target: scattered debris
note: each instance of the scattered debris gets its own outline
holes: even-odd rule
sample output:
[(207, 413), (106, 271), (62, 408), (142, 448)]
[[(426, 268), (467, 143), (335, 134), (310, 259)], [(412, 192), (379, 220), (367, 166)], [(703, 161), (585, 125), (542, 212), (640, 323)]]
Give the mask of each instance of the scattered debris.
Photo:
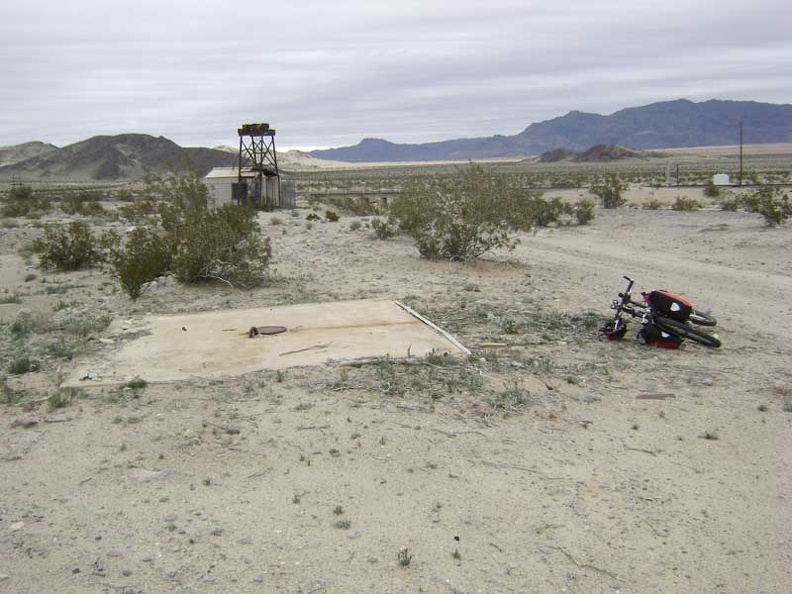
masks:
[(644, 394), (640, 394), (636, 396), (636, 399), (641, 400), (664, 400), (668, 398), (675, 398), (675, 394), (671, 393), (648, 393)]

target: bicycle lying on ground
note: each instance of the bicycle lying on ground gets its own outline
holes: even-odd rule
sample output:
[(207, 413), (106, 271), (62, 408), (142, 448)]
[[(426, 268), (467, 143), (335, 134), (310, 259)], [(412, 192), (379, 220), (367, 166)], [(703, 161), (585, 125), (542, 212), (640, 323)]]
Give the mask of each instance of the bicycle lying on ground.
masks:
[(600, 330), (601, 336), (609, 340), (617, 340), (623, 338), (627, 330), (628, 322), (627, 315), (642, 322), (637, 336), (646, 343), (663, 348), (678, 348), (686, 337), (703, 345), (716, 348), (722, 346), (718, 337), (701, 330), (692, 324), (712, 327), (718, 323), (710, 314), (696, 310), (688, 300), (665, 290), (657, 290), (649, 292), (642, 292), (643, 301), (633, 301), (631, 293), (634, 281), (625, 275), (624, 277), (628, 282), (627, 289), (623, 292), (618, 293), (619, 299), (613, 301), (610, 308), (615, 310), (614, 317)]

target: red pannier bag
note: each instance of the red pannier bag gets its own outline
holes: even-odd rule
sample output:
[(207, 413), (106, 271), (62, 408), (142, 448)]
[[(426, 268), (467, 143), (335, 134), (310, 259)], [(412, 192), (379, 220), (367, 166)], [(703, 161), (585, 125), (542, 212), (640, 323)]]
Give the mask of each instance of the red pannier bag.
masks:
[(638, 336), (645, 344), (661, 348), (676, 349), (680, 347), (683, 341), (679, 336), (666, 332), (650, 322), (642, 325), (639, 331)]
[(682, 297), (664, 290), (655, 290), (645, 295), (645, 299), (650, 306), (660, 315), (682, 322), (687, 321), (693, 309), (692, 304)]

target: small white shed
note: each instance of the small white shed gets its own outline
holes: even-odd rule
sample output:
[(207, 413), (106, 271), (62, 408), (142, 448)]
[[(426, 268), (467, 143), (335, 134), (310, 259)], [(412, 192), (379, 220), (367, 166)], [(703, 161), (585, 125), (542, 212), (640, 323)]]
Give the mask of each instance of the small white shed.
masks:
[[(255, 193), (256, 177), (243, 169), (242, 186), (239, 187), (238, 169), (234, 167), (215, 167), (203, 178), (208, 190), (209, 204), (214, 207), (220, 207), (226, 204), (239, 204), (238, 195), (243, 202), (246, 196), (251, 196)], [(275, 208), (294, 208), (296, 199), (295, 181), (291, 180), (282, 180), (279, 176), (263, 177), (262, 204), (258, 207)]]
[(208, 190), (209, 204), (215, 207), (220, 207), (226, 204), (234, 203), (233, 194), (233, 184), (238, 183), (238, 170), (234, 167), (215, 167), (204, 177), (204, 182)]
[(731, 185), (730, 178), (729, 174), (721, 173), (713, 175), (712, 181), (714, 186), (724, 186)]

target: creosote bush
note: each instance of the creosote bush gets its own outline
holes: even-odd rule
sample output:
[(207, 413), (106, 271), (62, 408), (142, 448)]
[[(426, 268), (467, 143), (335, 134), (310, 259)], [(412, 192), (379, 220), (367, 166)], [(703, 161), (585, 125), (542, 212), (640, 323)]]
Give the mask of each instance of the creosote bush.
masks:
[(101, 250), (98, 242), (87, 224), (81, 221), (73, 221), (67, 226), (56, 224), (49, 224), (44, 227), (44, 236), (33, 241), (32, 250), (39, 258), (40, 267), (46, 269), (53, 269), (63, 271), (76, 270), (93, 266), (102, 260)]
[(271, 257), (270, 239), (261, 236), (255, 210), (249, 206), (224, 205), (219, 208), (209, 208), (207, 189), (199, 175), (194, 173), (186, 176), (166, 176), (147, 179), (147, 196), (160, 199), (156, 204), (156, 216), (134, 213), (148, 220), (153, 229), (148, 235), (139, 239), (141, 259), (149, 258), (163, 247), (167, 248), (168, 271), (174, 274), (181, 282), (188, 283), (217, 280), (236, 286), (251, 287), (262, 281)]
[(571, 214), (575, 219), (578, 225), (588, 225), (595, 217), (595, 204), (592, 200), (584, 199), (571, 206)]
[(720, 188), (716, 186), (712, 178), (707, 180), (703, 190), (704, 197), (716, 199), (721, 195)]
[(146, 227), (139, 227), (132, 230), (127, 236), (124, 246), (117, 245), (109, 250), (108, 260), (123, 289), (133, 300), (138, 298), (142, 293), (145, 284), (154, 280), (168, 271), (171, 258), (168, 241), (153, 229)]
[(7, 200), (0, 208), (0, 214), (5, 217), (21, 217), (38, 218), (51, 209), (51, 202), (45, 197), (35, 194), (31, 186), (23, 183), (12, 186), (8, 194)]
[(672, 205), (672, 209), (676, 211), (689, 212), (698, 210), (702, 208), (701, 203), (697, 200), (690, 198), (686, 198), (682, 196), (677, 196), (673, 204)]
[(379, 218), (375, 218), (371, 220), (371, 225), (373, 236), (377, 239), (386, 240), (396, 236), (399, 232), (399, 225), (394, 219), (390, 218), (383, 219)]
[(176, 220), (174, 225), (165, 228), (171, 249), (171, 270), (181, 282), (194, 283), (210, 280), (219, 280), (234, 285), (249, 287), (256, 285), (262, 280), (271, 256), (270, 240), (259, 235), (259, 226), (255, 219), (255, 212), (251, 207), (226, 205), (213, 211), (203, 206), (192, 206), (185, 210), (181, 219)]
[(734, 212), (745, 206), (744, 200), (739, 196), (732, 192), (725, 192), (725, 195), (720, 198), (720, 209), (723, 211)]
[(792, 205), (786, 192), (779, 187), (774, 187), (765, 185), (756, 190), (754, 193), (744, 198), (744, 203), (747, 211), (753, 213), (761, 214), (764, 218), (766, 225), (772, 227), (784, 223), (792, 214)]
[(589, 191), (600, 199), (604, 208), (613, 209), (623, 205), (626, 201), (622, 194), (628, 187), (627, 183), (622, 181), (616, 173), (608, 173), (597, 178), (590, 184)]
[(535, 224), (529, 201), (536, 196), (505, 177), (498, 175), (478, 164), (472, 162), (469, 166), (459, 169), (455, 176), (415, 180), (405, 188), (391, 206), (391, 217), (403, 231), (412, 236), (421, 256), (428, 259), (473, 260), (494, 248), (513, 248), (518, 241), (512, 236), (516, 230), (529, 230)]

